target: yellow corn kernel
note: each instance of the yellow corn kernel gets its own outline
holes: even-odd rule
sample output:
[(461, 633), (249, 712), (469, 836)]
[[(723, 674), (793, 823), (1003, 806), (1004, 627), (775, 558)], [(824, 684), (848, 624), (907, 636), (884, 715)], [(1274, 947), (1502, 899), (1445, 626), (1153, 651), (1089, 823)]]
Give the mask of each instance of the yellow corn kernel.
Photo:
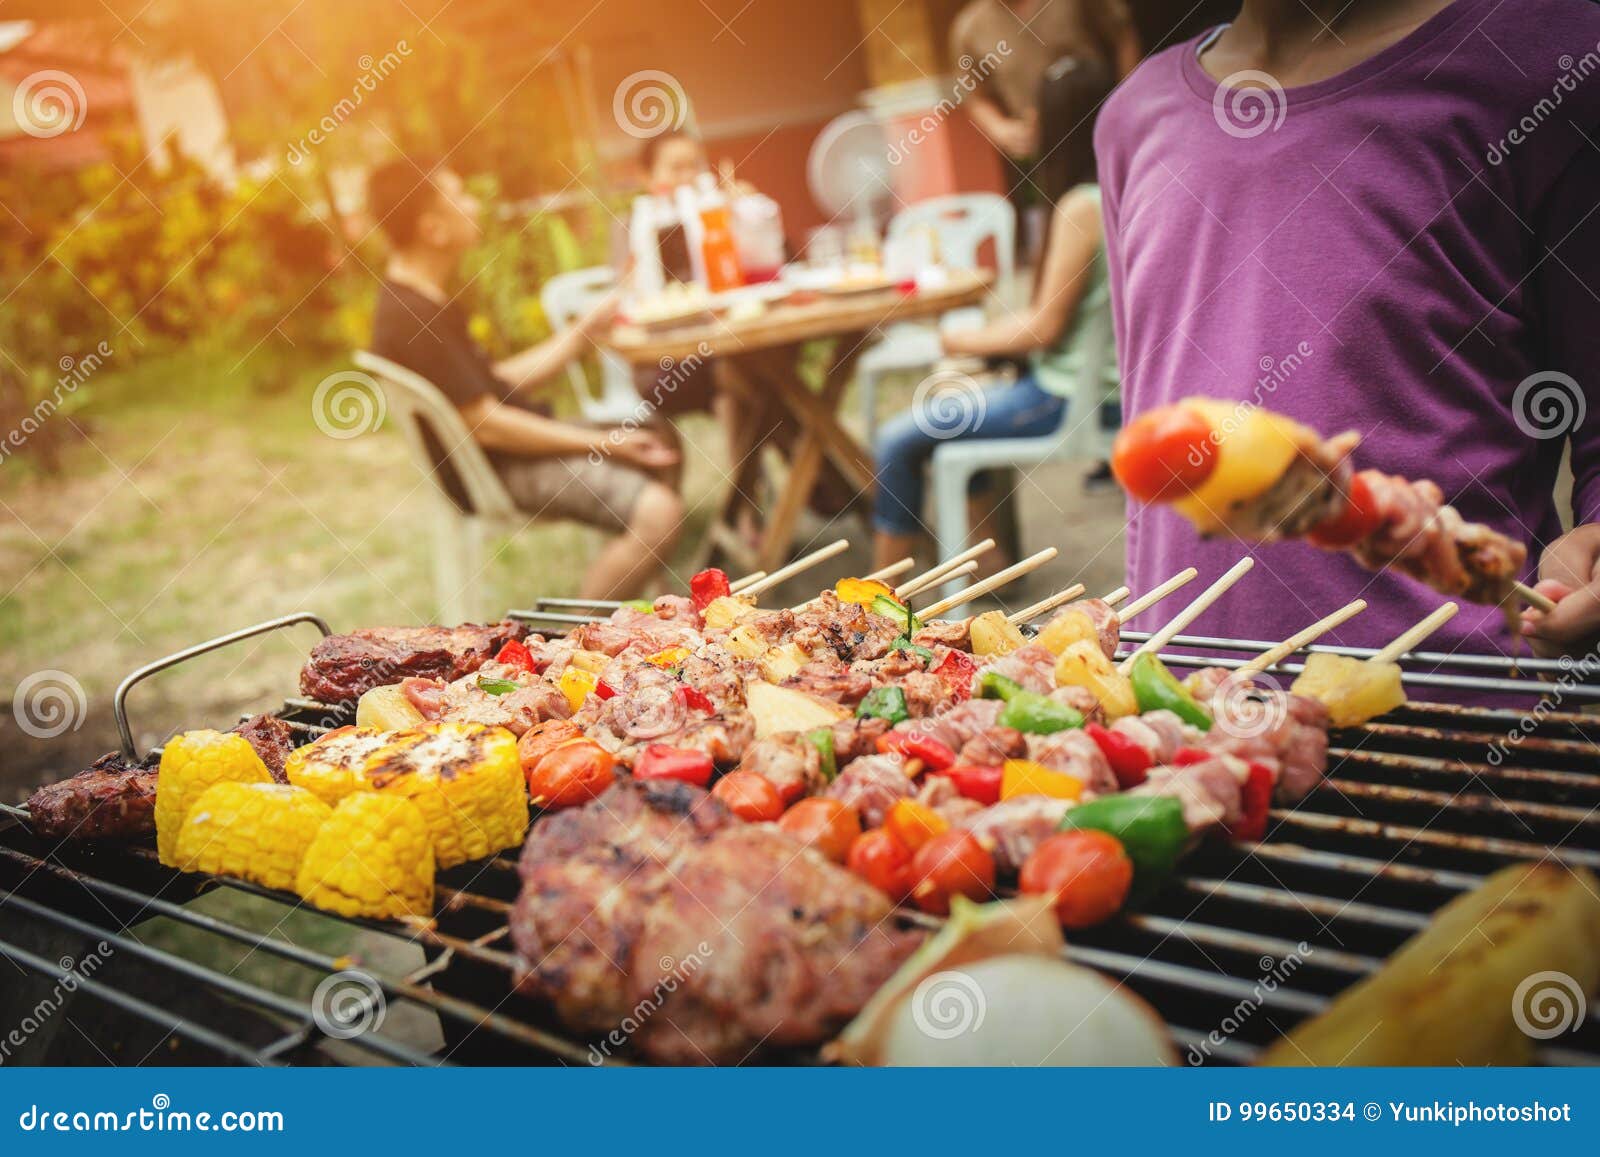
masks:
[(273, 778), (254, 750), (241, 735), (212, 730), (195, 730), (173, 737), (165, 746), (158, 773), (155, 810), (159, 861), (166, 866), (178, 866), (176, 855), (178, 836), (188, 812), (196, 800), (212, 785), (225, 782), (270, 783)]
[(569, 665), (562, 673), (558, 681), (558, 687), (566, 697), (572, 711), (578, 711), (598, 684), (598, 676), (592, 672)]
[(177, 865), (184, 870), (236, 877), (285, 891), (294, 891), (300, 863), (323, 821), (332, 814), (332, 809), (312, 792), (292, 785), (224, 782), (208, 787), (191, 807), (179, 833), (176, 848)]
[(1081, 797), (1085, 785), (1080, 779), (1030, 760), (1010, 759), (1003, 763), (1000, 797), (1004, 801), (1020, 796), (1037, 795), (1060, 799), (1075, 800)]
[(335, 805), (346, 796), (365, 787), (364, 772), (372, 757), (389, 743), (391, 733), (368, 727), (345, 727), (330, 732), (311, 744), (296, 749), (286, 760), (285, 772), (290, 783), (309, 789), (330, 805)]
[(407, 798), (421, 811), (431, 836), (437, 865), (445, 869), (520, 844), (528, 826), (528, 804), (516, 738), (503, 728), (445, 722), (391, 734), (391, 742), (368, 765), (364, 774), (371, 791)]
[(401, 795), (359, 791), (344, 798), (321, 825), (301, 861), (295, 891), (310, 904), (350, 917), (393, 919), (408, 916), (428, 917), (432, 908), (435, 864), (432, 841), (426, 821), (416, 805)]

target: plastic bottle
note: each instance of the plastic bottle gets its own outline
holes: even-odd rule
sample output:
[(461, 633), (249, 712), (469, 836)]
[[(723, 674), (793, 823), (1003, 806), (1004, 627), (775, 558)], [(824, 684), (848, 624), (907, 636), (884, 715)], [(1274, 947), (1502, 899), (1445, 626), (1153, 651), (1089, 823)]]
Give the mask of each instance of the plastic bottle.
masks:
[(713, 293), (734, 289), (744, 284), (728, 201), (718, 189), (711, 174), (702, 174), (697, 186), (701, 262), (707, 289)]
[(746, 284), (777, 280), (785, 260), (785, 239), (780, 208), (774, 200), (759, 193), (750, 193), (736, 197), (732, 203), (732, 223), (740, 265)]

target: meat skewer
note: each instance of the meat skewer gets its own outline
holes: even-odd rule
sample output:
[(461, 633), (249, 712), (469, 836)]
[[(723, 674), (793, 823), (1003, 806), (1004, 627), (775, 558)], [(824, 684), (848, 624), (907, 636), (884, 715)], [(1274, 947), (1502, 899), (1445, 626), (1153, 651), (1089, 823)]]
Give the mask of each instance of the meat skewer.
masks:
[(1165, 625), (1156, 631), (1123, 662), (1120, 669), (1126, 675), (1138, 655), (1157, 652), (1216, 601), (1254, 566), (1254, 559), (1246, 555)]
[(1120, 431), (1113, 449), (1113, 471), (1128, 493), (1140, 502), (1169, 504), (1206, 536), (1226, 533), (1251, 542), (1301, 538), (1324, 549), (1347, 552), (1369, 570), (1396, 569), (1444, 594), (1490, 605), (1505, 605), (1515, 594), (1542, 608), (1547, 602), (1517, 580), (1528, 554), (1525, 545), (1485, 525), (1466, 522), (1431, 480), (1410, 480), (1371, 469), (1356, 472), (1349, 461), (1360, 439), (1353, 431), (1327, 439), (1283, 415), (1202, 398), (1192, 398), (1145, 413)]
[(1048, 547), (1000, 571), (995, 574), (919, 611), (918, 615), (925, 620), (933, 618), (954, 607), (991, 592), (1028, 573), (1052, 559), (1059, 553), (1056, 547)]
[(981, 555), (995, 545), (993, 538), (988, 538), (954, 555), (912, 579), (894, 592), (897, 598), (904, 598), (948, 578), (966, 563), (973, 562)]
[(755, 597), (814, 566), (847, 550), (850, 544), (848, 539), (840, 539), (801, 557), (743, 588), (739, 593)]
[[(1119, 610), (1119, 617), (1124, 621), (1130, 620), (1197, 577), (1198, 573), (1197, 569), (1191, 566), (1186, 568), (1136, 599), (1126, 607)], [(1107, 596), (1105, 600), (1111, 607), (1116, 607), (1129, 592), (1127, 587), (1123, 587)]]
[(1080, 597), (1087, 590), (1081, 582), (1075, 584), (1026, 608), (1007, 616), (1008, 621), (1016, 625), (1021, 625)]

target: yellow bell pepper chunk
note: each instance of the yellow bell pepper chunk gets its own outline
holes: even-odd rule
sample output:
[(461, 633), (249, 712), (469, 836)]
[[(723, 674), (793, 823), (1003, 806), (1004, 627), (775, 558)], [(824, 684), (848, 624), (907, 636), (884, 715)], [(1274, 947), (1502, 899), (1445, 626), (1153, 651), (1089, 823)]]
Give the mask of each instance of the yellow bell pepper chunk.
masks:
[(1030, 760), (1010, 759), (1003, 763), (1000, 799), (1007, 800), (1021, 796), (1038, 795), (1057, 799), (1078, 800), (1084, 791), (1084, 783), (1078, 778)]
[(666, 668), (680, 665), (692, 652), (688, 647), (680, 646), (666, 649), (646, 657), (646, 662), (658, 667)]
[(833, 592), (840, 601), (870, 607), (879, 596), (893, 598), (893, 590), (881, 581), (856, 578), (840, 579)]
[(1231, 509), (1259, 496), (1276, 484), (1295, 459), (1310, 433), (1304, 427), (1287, 418), (1256, 408), (1241, 412), (1238, 406), (1206, 399), (1186, 399), (1184, 404), (1202, 413), (1213, 426), (1216, 442), (1215, 466), (1205, 480), (1191, 493), (1173, 502), (1171, 506), (1203, 532), (1219, 530)]
[(569, 665), (562, 673), (558, 681), (558, 687), (566, 697), (570, 707), (575, 712), (580, 708), (599, 683), (598, 676), (593, 672)]

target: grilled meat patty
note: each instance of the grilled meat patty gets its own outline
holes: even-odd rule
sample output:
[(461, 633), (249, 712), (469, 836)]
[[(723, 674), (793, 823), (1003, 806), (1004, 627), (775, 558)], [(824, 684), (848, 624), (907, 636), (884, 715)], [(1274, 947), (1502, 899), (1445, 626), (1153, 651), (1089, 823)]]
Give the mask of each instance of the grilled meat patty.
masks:
[(531, 832), (520, 862), (524, 885), (509, 922), (523, 967), (522, 989), (551, 1001), (564, 1021), (576, 1031), (597, 1035), (632, 1027), (631, 1047), (646, 1059), (667, 1063), (738, 1063), (760, 1048), (815, 1045), (840, 1029), (919, 942), (921, 935), (885, 925), (892, 908), (886, 896), (770, 826), (743, 824), (704, 791), (681, 783), (622, 781), (587, 806), (545, 817)]
[(507, 620), (488, 625), (466, 624), (456, 627), (400, 627), (365, 629), (324, 638), (314, 646), (300, 676), (300, 691), (309, 697), (325, 703), (340, 703), (355, 700), (372, 687), (390, 685), (412, 676), (450, 682), (475, 672), (507, 642), (526, 638), (528, 629), (522, 624)]

